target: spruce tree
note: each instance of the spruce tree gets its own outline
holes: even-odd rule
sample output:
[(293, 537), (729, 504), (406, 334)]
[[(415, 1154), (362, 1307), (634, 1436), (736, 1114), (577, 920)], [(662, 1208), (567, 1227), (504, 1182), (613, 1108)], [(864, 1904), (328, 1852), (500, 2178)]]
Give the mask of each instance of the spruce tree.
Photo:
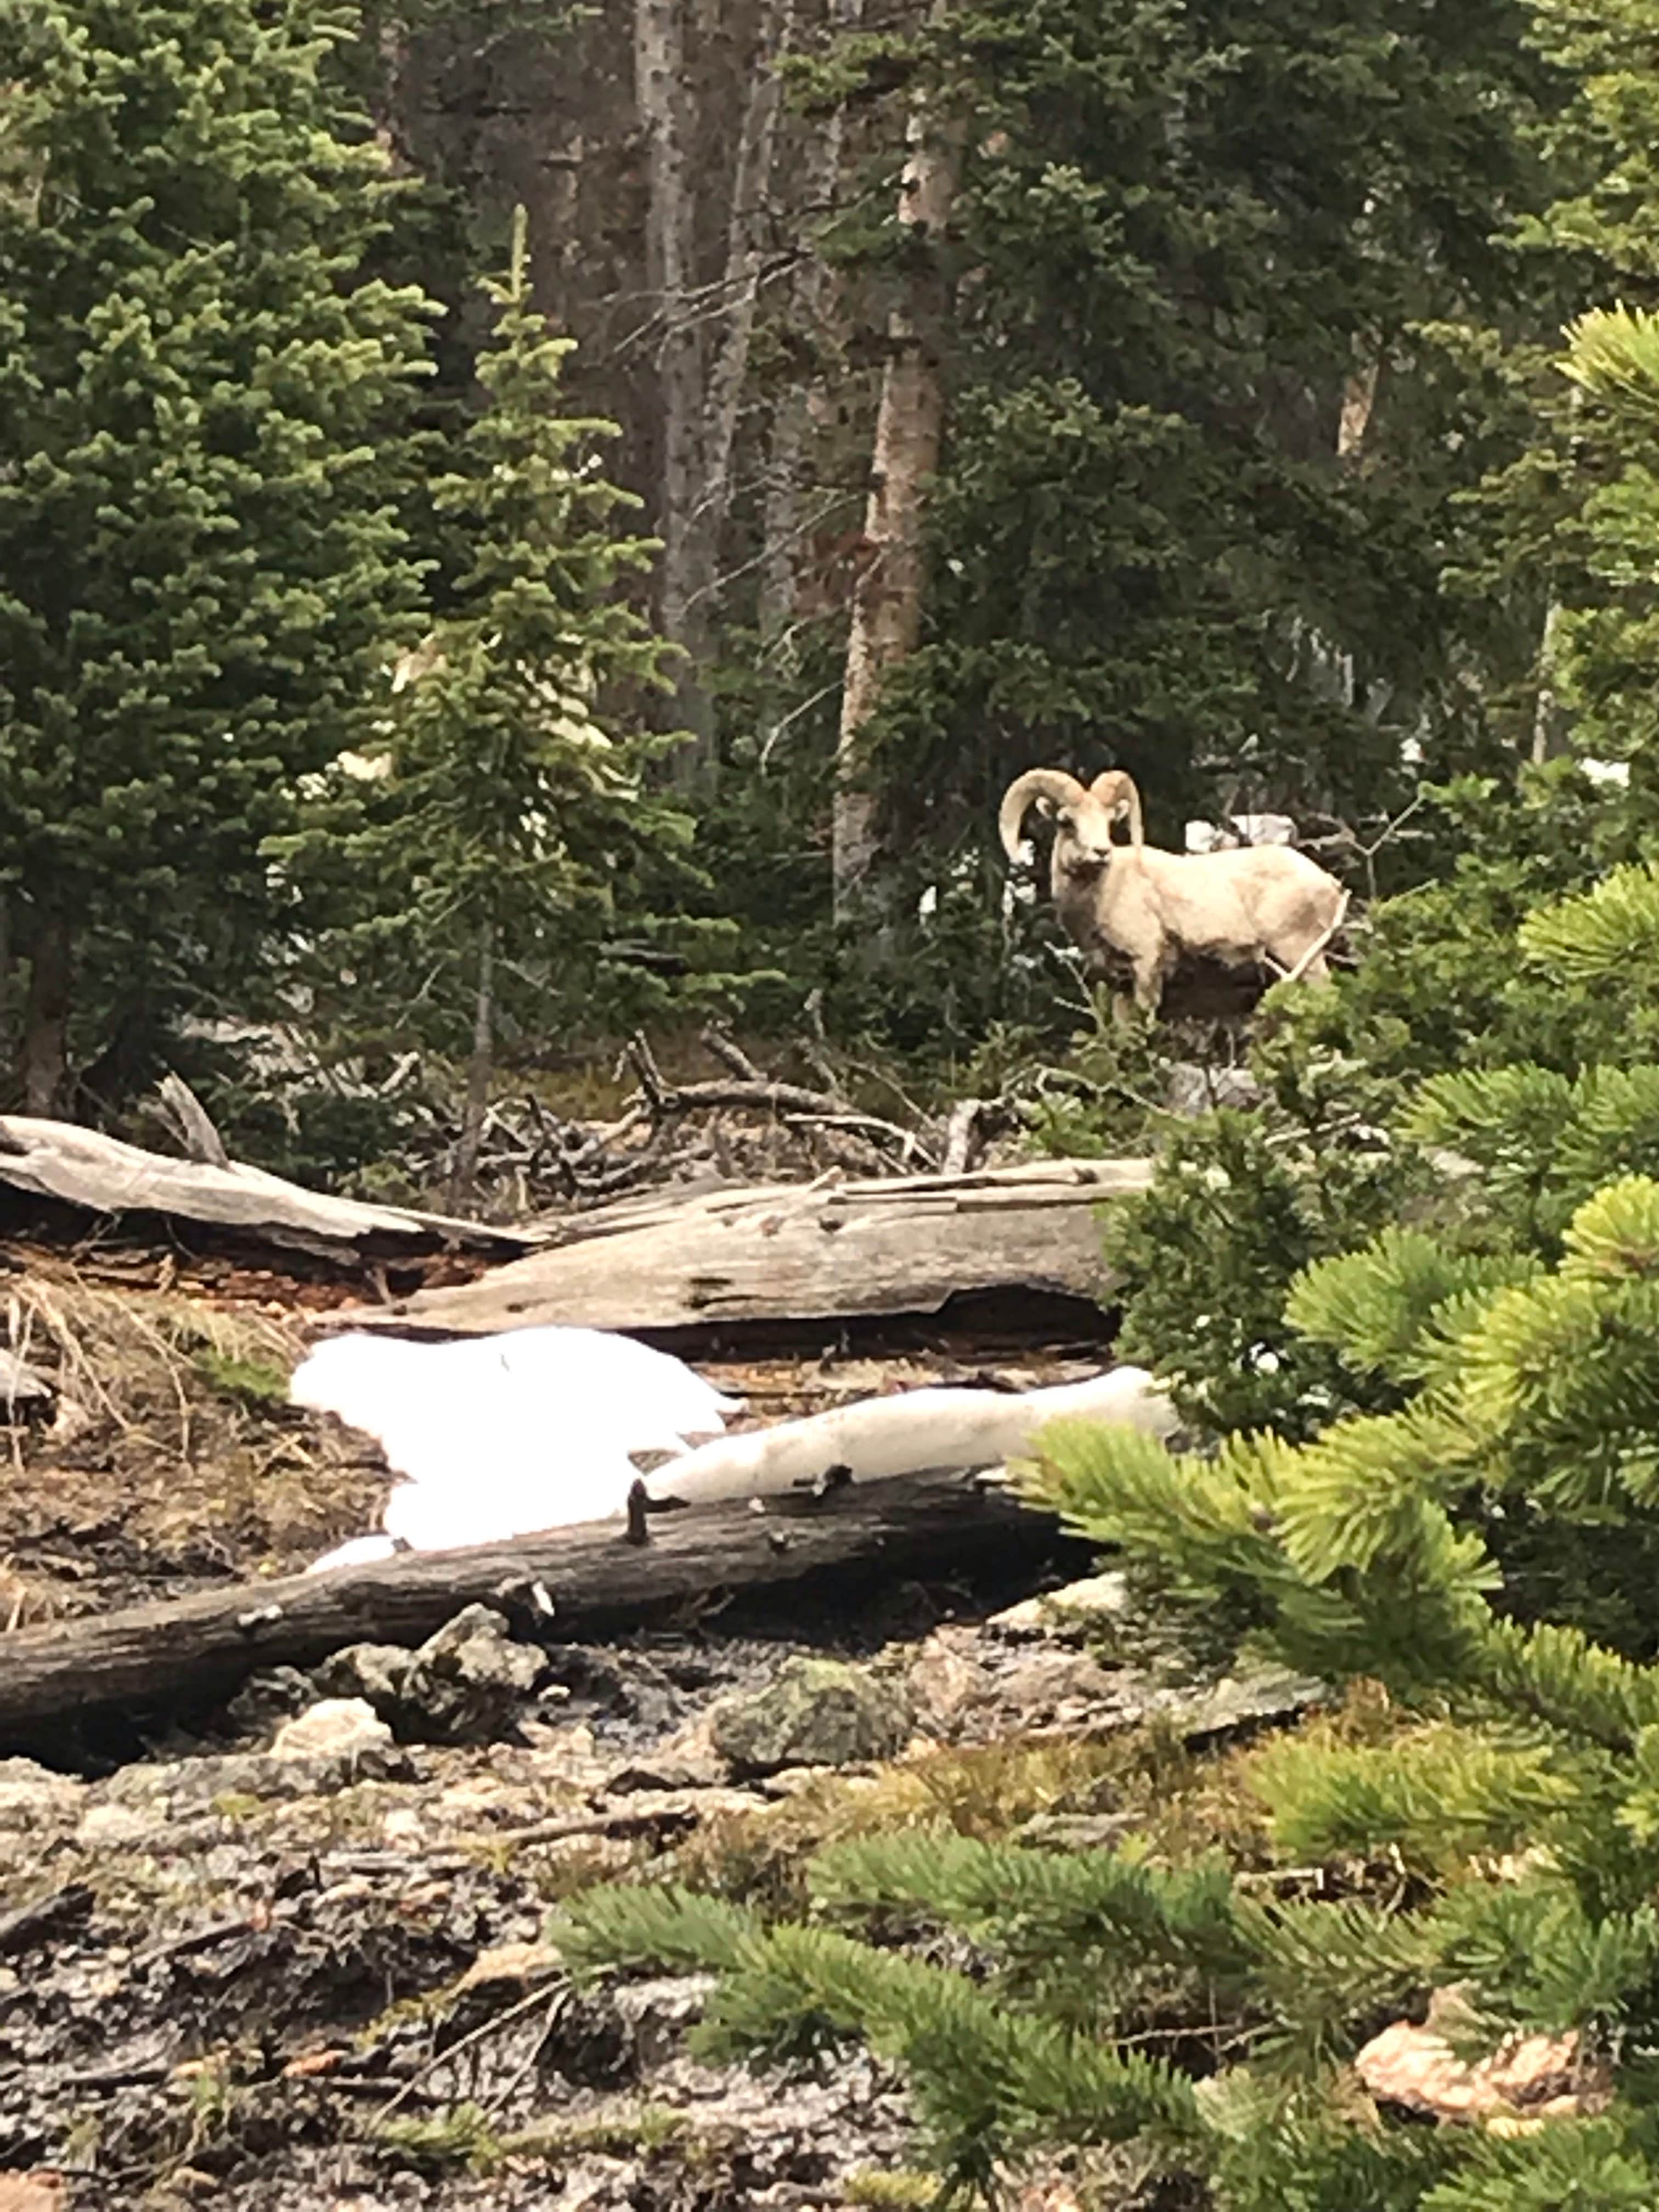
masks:
[(483, 285), (495, 311), (494, 333), (475, 370), (486, 400), (463, 438), (459, 466), (433, 484), (433, 503), (460, 553), (444, 615), (400, 671), (377, 781), (337, 775), (300, 838), (276, 849), (290, 856), (296, 899), (343, 893), (343, 923), (321, 948), (356, 997), (414, 996), (413, 975), (431, 1015), (424, 1028), (441, 1045), (465, 1045), (468, 1080), (453, 1182), (464, 1189), (475, 1169), (502, 1009), (517, 1000), (523, 1019), (545, 1018), (557, 990), (611, 912), (614, 888), (633, 856), (677, 851), (689, 841), (691, 822), (652, 791), (644, 770), (672, 739), (647, 734), (605, 710), (660, 680), (665, 648), (618, 587), (651, 565), (655, 544), (615, 530), (617, 510), (637, 503), (598, 471), (593, 447), (615, 425), (558, 411), (560, 373), (574, 342), (553, 334), (532, 299), (524, 209), (514, 214), (509, 270)]
[(7, 948), (26, 973), (18, 1086), (38, 1112), (61, 1103), (71, 1030), (77, 1058), (140, 1036), (166, 1010), (231, 991), (264, 953), (273, 911), (263, 842), (293, 825), (297, 782), (366, 733), (372, 675), (419, 599), (420, 575), (398, 520), (413, 382), (425, 368), (426, 301), (364, 274), (392, 193), (386, 158), (334, 88), (334, 52), (355, 28), (351, 10), (319, 0), (14, 0), (0, 14), (0, 873)]

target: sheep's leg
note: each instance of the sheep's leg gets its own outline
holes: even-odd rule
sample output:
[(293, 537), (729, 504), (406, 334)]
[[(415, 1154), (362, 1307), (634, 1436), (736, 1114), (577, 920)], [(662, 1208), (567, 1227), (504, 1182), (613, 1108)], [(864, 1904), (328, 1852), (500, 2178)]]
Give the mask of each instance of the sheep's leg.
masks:
[(1137, 959), (1133, 964), (1133, 1000), (1135, 1006), (1152, 1018), (1156, 1018), (1160, 1007), (1164, 984), (1165, 963), (1160, 954), (1149, 960)]

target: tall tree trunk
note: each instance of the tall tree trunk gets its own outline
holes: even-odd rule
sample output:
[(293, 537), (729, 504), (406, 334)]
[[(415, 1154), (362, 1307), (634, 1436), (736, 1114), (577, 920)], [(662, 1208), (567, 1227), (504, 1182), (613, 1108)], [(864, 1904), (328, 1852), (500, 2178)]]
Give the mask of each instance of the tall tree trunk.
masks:
[(693, 204), (687, 173), (680, 94), (686, 72), (682, 0), (635, 0), (635, 101), (647, 144), (647, 282), (656, 303), (659, 334), (656, 355), (661, 419), (660, 526), (664, 546), (660, 570), (660, 619), (664, 633), (687, 653), (677, 679), (677, 711), (694, 741), (678, 756), (677, 772), (686, 781), (700, 778), (713, 755), (712, 706), (699, 680), (696, 652), (703, 634), (697, 600), (696, 514), (703, 394), (702, 345), (691, 300)]
[(73, 955), (69, 927), (59, 916), (40, 915), (30, 934), (29, 981), (24, 1005), (21, 1057), (26, 1113), (50, 1119), (59, 1112), (67, 1074), (67, 1029), (72, 994)]
[(779, 64), (793, 41), (796, 0), (763, 0), (749, 75), (750, 86), (736, 155), (722, 294), (726, 322), (709, 379), (697, 545), (705, 550), (708, 590), (717, 572), (721, 532), (730, 505), (732, 462), (747, 375), (763, 260), (762, 228), (773, 164), (781, 97)]
[[(13, 1012), (13, 912), (11, 898), (0, 891), (0, 1082), (8, 1092), (15, 1068)], [(6, 1104), (5, 1096), (0, 1092), (0, 1109)]]
[(1338, 463), (1350, 468), (1356, 466), (1362, 457), (1364, 442), (1373, 415), (1383, 364), (1380, 355), (1346, 379), (1340, 412), (1337, 446)]
[(1530, 752), (1531, 762), (1539, 765), (1565, 749), (1559, 730), (1559, 700), (1554, 678), (1555, 645), (1563, 607), (1553, 595), (1547, 607), (1539, 653), (1540, 679), (1534, 703)]
[[(811, 425), (824, 404), (822, 381), (817, 377), (787, 389), (775, 406), (768, 451), (758, 600), (762, 635), (775, 638), (787, 628), (796, 611), (804, 525), (801, 513), (803, 474)], [(837, 105), (811, 137), (799, 167), (797, 216), (804, 229), (828, 216), (836, 204), (846, 126), (845, 103)], [(798, 263), (792, 285), (791, 315), (799, 327), (820, 332), (830, 315), (832, 288), (830, 273), (814, 240)], [(833, 33), (855, 28), (862, 15), (862, 0), (830, 0), (826, 22)]]
[(472, 1045), (467, 1065), (466, 1087), (449, 1203), (456, 1209), (470, 1196), (475, 1187), (494, 1064), (495, 1009), (494, 972), (496, 933), (493, 919), (481, 924), (478, 941)]
[[(923, 576), (921, 532), (925, 485), (937, 466), (943, 417), (943, 387), (933, 344), (943, 307), (942, 289), (930, 258), (913, 283), (911, 302), (889, 315), (887, 358), (877, 420), (861, 574), (854, 598), (837, 747), (837, 782), (832, 827), (832, 886), (836, 915), (847, 917), (868, 891), (876, 857), (874, 794), (859, 787), (865, 730), (878, 709), (888, 674), (913, 651), (920, 634)], [(910, 153), (901, 183), (899, 220), (929, 242), (939, 240), (948, 221), (956, 181), (959, 143), (939, 118), (917, 107), (908, 127)], [(931, 21), (945, 13), (945, 0), (934, 0)]]

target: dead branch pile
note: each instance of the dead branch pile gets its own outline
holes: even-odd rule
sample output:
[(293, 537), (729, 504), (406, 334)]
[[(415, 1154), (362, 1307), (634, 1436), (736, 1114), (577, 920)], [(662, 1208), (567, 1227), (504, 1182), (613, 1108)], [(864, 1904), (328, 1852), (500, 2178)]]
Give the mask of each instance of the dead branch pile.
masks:
[[(515, 1101), (498, 1100), (487, 1109), (475, 1200), (487, 1218), (521, 1220), (546, 1207), (598, 1203), (650, 1185), (709, 1179), (799, 1182), (835, 1169), (859, 1177), (932, 1171), (961, 1172), (976, 1164), (1000, 1121), (994, 1107), (976, 1100), (962, 1101), (945, 1114), (931, 1115), (878, 1070), (834, 1066), (821, 1036), (803, 1040), (799, 1051), (814, 1081), (782, 1080), (757, 1065), (727, 1033), (708, 1028), (699, 1041), (722, 1072), (714, 1079), (676, 1080), (666, 1075), (643, 1035), (629, 1039), (621, 1062), (635, 1085), (613, 1120), (586, 1120), (561, 1115), (529, 1091)], [(459, 1131), (450, 1113), (434, 1111), (429, 1133), (407, 1163), (413, 1181), (438, 1188), (450, 1171)], [(884, 1086), (893, 1103), (890, 1113), (874, 1111), (866, 1097)]]

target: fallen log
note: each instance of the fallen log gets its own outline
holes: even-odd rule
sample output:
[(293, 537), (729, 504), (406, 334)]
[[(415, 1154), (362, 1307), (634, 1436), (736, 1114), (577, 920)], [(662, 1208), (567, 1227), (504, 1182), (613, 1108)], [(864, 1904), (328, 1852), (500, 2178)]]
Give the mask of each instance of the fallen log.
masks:
[(541, 1241), (537, 1234), (404, 1208), (348, 1200), (311, 1190), (244, 1164), (173, 1158), (134, 1146), (98, 1131), (55, 1121), (14, 1115), (0, 1119), (0, 1194), (15, 1193), (26, 1200), (47, 1200), (97, 1218), (158, 1217), (328, 1259), (386, 1258), (457, 1249), (498, 1257), (524, 1252)]
[(594, 1523), (470, 1550), (405, 1554), (384, 1563), (209, 1589), (186, 1597), (0, 1634), (0, 1753), (38, 1745), (73, 1717), (114, 1708), (149, 1711), (210, 1696), (216, 1703), (231, 1695), (248, 1672), (282, 1664), (309, 1666), (355, 1641), (417, 1645), (469, 1602), (495, 1603), (552, 1638), (633, 1622), (659, 1609), (755, 1586), (798, 1582), (854, 1563), (887, 1573), (957, 1567), (975, 1558), (1003, 1557), (1023, 1538), (1034, 1547), (1052, 1540), (1054, 1522), (953, 1470), (823, 1490), (823, 1494), (771, 1500), (763, 1513), (739, 1501), (650, 1515), (647, 1542), (635, 1544), (619, 1522)]
[(1048, 1160), (957, 1176), (930, 1176), (652, 1194), (560, 1225), (556, 1242), (468, 1285), (421, 1292), (383, 1308), (337, 1312), (329, 1325), (439, 1334), (486, 1334), (552, 1322), (632, 1331), (664, 1331), (738, 1322), (817, 1321), (940, 1311), (954, 1296), (986, 1291), (1037, 1291), (1092, 1303), (1111, 1291), (1097, 1208), (1151, 1185), (1152, 1160)]

